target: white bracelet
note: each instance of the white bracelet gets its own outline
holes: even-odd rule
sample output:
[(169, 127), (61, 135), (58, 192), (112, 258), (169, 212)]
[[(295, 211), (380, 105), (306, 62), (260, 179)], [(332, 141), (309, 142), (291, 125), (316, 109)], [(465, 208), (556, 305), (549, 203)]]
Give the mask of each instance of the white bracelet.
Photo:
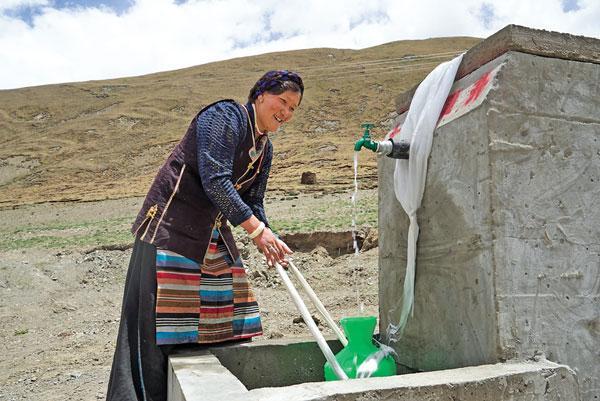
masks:
[(255, 238), (262, 233), (265, 228), (265, 224), (262, 222), (260, 222), (259, 226), (251, 233), (248, 234), (251, 240)]

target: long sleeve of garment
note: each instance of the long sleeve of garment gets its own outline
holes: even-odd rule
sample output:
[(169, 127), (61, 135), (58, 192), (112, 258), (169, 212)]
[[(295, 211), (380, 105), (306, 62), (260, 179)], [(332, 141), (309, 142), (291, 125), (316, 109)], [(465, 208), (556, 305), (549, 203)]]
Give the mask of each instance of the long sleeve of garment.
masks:
[(202, 185), (211, 202), (220, 210), (230, 223), (236, 226), (251, 217), (253, 213), (252, 209), (244, 202), (234, 187), (232, 180), (235, 150), (242, 139), (242, 135), (245, 131), (245, 121), (238, 107), (234, 103), (224, 102), (216, 104), (201, 114), (197, 120), (196, 128), (198, 167)]
[(254, 215), (268, 227), (269, 225), (267, 217), (265, 213), (263, 201), (271, 166), (273, 150), (271, 142), (268, 141), (264, 150), (265, 153), (262, 168), (256, 178), (251, 187), (242, 196), (242, 198), (251, 209)]

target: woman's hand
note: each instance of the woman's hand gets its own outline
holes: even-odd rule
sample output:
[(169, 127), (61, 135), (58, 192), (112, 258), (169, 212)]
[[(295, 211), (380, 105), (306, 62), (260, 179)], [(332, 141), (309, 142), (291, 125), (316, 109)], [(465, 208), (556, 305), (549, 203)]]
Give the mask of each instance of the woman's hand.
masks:
[(275, 236), (271, 230), (263, 223), (254, 216), (252, 216), (240, 224), (246, 231), (257, 247), (265, 256), (270, 267), (274, 267), (276, 263), (280, 263), (283, 267), (287, 267), (288, 263), (285, 259), (286, 255), (292, 254), (292, 252), (286, 244)]
[(276, 237), (268, 227), (265, 227), (263, 231), (256, 237), (253, 240), (258, 249), (264, 254), (267, 260), (267, 264), (271, 267), (274, 267), (276, 262), (285, 267), (287, 268), (288, 262), (285, 258), (286, 255), (292, 254), (292, 252), (288, 246), (282, 241)]

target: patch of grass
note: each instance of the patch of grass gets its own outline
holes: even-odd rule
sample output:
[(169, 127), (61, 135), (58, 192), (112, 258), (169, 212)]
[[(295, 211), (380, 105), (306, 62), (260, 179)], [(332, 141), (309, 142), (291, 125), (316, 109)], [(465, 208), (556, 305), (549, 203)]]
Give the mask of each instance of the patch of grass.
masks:
[(129, 231), (132, 219), (128, 217), (97, 221), (88, 221), (73, 223), (66, 223), (56, 222), (40, 225), (20, 227), (10, 231), (0, 232), (0, 251), (19, 249), (37, 248), (50, 249), (63, 249), (78, 248), (88, 246), (100, 246), (132, 242), (133, 238)]
[(55, 230), (69, 230), (89, 228), (104, 229), (119, 225), (128, 224), (133, 221), (132, 217), (122, 217), (118, 218), (92, 221), (72, 222), (67, 223), (65, 222), (52, 222), (41, 225), (32, 225), (21, 227), (11, 232), (15, 234)]
[[(274, 230), (278, 232), (283, 231), (290, 233), (297, 232), (309, 232), (314, 231), (351, 229), (352, 225), (352, 205), (351, 200), (340, 199), (321, 205), (313, 210), (312, 213), (288, 213), (293, 217), (277, 216), (272, 217), (270, 223)], [(377, 226), (377, 194), (373, 193), (366, 197), (358, 199), (356, 207), (355, 217), (357, 226)]]
[[(69, 221), (53, 221), (41, 224), (24, 224), (11, 229), (0, 230), (0, 251), (35, 248), (42, 249), (76, 249), (133, 243), (130, 229), (134, 216), (130, 216), (107, 219), (102, 219), (98, 215), (97, 220)], [(268, 214), (273, 231), (292, 233), (331, 230), (350, 230), (352, 226), (352, 205), (350, 196), (337, 198), (317, 199), (309, 198), (284, 200), (273, 214)], [(361, 191), (358, 196), (355, 217), (357, 226), (369, 226), (373, 227), (377, 225), (377, 191)], [(233, 232), (244, 235), (237, 227)]]
[(15, 330), (14, 335), (15, 336), (23, 335), (28, 333), (28, 329), (17, 329), (19, 330)]

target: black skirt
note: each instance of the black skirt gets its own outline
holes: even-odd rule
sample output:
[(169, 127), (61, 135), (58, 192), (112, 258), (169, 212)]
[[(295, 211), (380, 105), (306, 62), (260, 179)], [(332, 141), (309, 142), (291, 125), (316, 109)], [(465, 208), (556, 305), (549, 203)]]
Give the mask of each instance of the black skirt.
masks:
[[(107, 392), (106, 401), (166, 401), (168, 392), (168, 355), (176, 353), (184, 353), (208, 348), (215, 345), (190, 344), (156, 345), (156, 320), (155, 316), (157, 285), (156, 278), (156, 246), (136, 239), (132, 252), (125, 285), (120, 323)], [(224, 345), (251, 341), (251, 338), (218, 343)]]
[(168, 356), (173, 346), (158, 346), (156, 342), (155, 319), (156, 281), (156, 246), (136, 239), (133, 249), (126, 279), (122, 307), (121, 317), (116, 346), (107, 392), (107, 401), (167, 401)]

